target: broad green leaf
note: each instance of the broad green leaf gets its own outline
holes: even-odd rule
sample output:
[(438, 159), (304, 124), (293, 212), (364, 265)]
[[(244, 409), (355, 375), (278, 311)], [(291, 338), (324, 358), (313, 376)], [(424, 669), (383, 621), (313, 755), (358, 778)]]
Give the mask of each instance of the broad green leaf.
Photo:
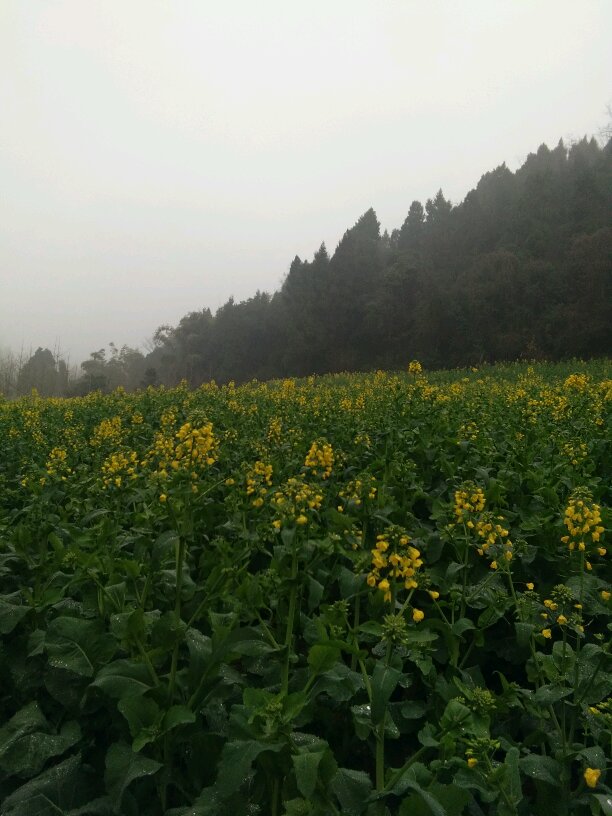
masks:
[(144, 694), (154, 686), (148, 669), (141, 661), (121, 659), (102, 667), (89, 687), (98, 688), (112, 698), (117, 699), (128, 696), (136, 696)]
[(421, 701), (411, 700), (412, 701), (407, 701), (401, 704), (400, 711), (401, 715), (406, 719), (418, 719), (425, 715), (427, 708), (427, 704)]
[(84, 784), (81, 768), (81, 757), (77, 754), (48, 769), (20, 787), (3, 800), (2, 807), (2, 816), (34, 816), (34, 814), (53, 814), (53, 816), (63, 816), (64, 811), (85, 803), (79, 800), (79, 795), (83, 790)]
[(515, 805), (519, 804), (522, 799), (522, 792), (519, 769), (519, 752), (518, 748), (514, 747), (507, 752), (504, 764), (507, 770), (506, 776), (504, 782), (504, 787), (511, 802)]
[(343, 816), (360, 816), (367, 806), (367, 801), (372, 791), (372, 782), (369, 776), (362, 771), (340, 768), (331, 781), (330, 788), (340, 802)]
[(371, 711), (372, 723), (376, 725), (381, 722), (385, 714), (388, 702), (397, 685), (402, 673), (397, 669), (391, 666), (387, 666), (381, 661), (376, 663), (371, 679), (372, 695), (372, 702)]
[(533, 624), (518, 622), (515, 622), (515, 629), (517, 637), (517, 644), (522, 648), (528, 648), (532, 635), (536, 628)]
[(352, 671), (345, 663), (336, 662), (332, 668), (319, 676), (316, 685), (316, 689), (317, 693), (326, 693), (333, 699), (339, 702), (345, 702), (351, 699), (358, 691), (364, 687), (364, 683), (362, 675), (358, 672)]
[(63, 616), (55, 619), (48, 626), (45, 642), (45, 646), (49, 659), (49, 665), (63, 669), (85, 677), (94, 677), (96, 667), (107, 662), (114, 654), (116, 647), (116, 642), (113, 637), (105, 632), (99, 622)]
[[(0, 599), (0, 634), (4, 635), (9, 634), (13, 631), (30, 610), (29, 606), (16, 602), (20, 595), (20, 593), (16, 593), (11, 596), (6, 595)], [(11, 602), (13, 598), (15, 602)]]
[(530, 754), (519, 759), (519, 768), (527, 777), (545, 782), (554, 786), (558, 786), (562, 775), (562, 769), (559, 763), (551, 757), (537, 754)]
[(115, 743), (107, 750), (105, 765), (105, 778), (106, 788), (116, 810), (120, 810), (125, 791), (135, 779), (155, 774), (162, 767), (160, 763), (134, 752), (130, 746), (124, 743)]
[(314, 752), (306, 752), (293, 755), (292, 759), (295, 772), (297, 787), (301, 794), (307, 799), (311, 798), (316, 788), (319, 766), (325, 754), (325, 750)]
[(167, 710), (163, 718), (162, 725), (163, 732), (165, 733), (179, 726), (194, 723), (196, 718), (194, 713), (187, 707), (183, 705), (174, 705)]
[(80, 738), (81, 732), (79, 725), (73, 721), (69, 721), (64, 725), (59, 734), (46, 733), (38, 731), (20, 736), (0, 751), (0, 767), (6, 774), (29, 778), (39, 773), (50, 758), (61, 755), (76, 744)]
[(163, 714), (154, 700), (140, 696), (122, 698), (117, 705), (118, 709), (124, 716), (128, 722), (130, 733), (134, 741), (132, 746), (134, 750), (139, 750), (147, 744), (154, 741), (162, 734), (161, 726)]
[(225, 797), (238, 790), (247, 779), (253, 763), (258, 756), (264, 752), (271, 751), (276, 753), (282, 750), (284, 746), (282, 743), (266, 743), (255, 740), (247, 740), (245, 741), (235, 741), (226, 743), (222, 752), (216, 786), (217, 790)]
[(593, 794), (593, 798), (597, 801), (601, 809), (603, 816), (612, 816), (612, 794)]
[(338, 647), (325, 644), (316, 644), (309, 649), (308, 662), (311, 676), (315, 676), (326, 672), (332, 668), (338, 660), (340, 655), (340, 651)]
[(465, 729), (466, 724), (471, 718), (471, 712), (460, 700), (455, 699), (450, 701), (447, 705), (440, 721), (440, 726), (445, 730), (451, 732), (457, 731), (462, 728)]

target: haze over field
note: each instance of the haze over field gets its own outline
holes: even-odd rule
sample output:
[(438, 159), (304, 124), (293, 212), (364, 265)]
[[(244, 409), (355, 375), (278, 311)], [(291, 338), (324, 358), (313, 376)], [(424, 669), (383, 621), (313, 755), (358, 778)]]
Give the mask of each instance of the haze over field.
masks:
[(609, 2), (429, 2), (314, 2), (302, 7), (280, 2), (235, 2), (229, 9), (191, 0), (177, 4), (147, 0), (34, 3), (4, 0), (0, 8), (0, 347), (57, 347), (75, 363), (112, 340), (138, 347), (161, 323), (176, 323), (187, 312), (278, 287), (295, 255), (310, 257), (323, 239), (333, 251), (347, 225), (373, 205), (384, 228), (400, 227), (413, 199), (425, 200), (442, 187), (447, 198), (458, 202), (483, 173), (505, 160), (514, 170), (536, 144), (596, 134), (606, 120), (605, 107), (610, 101), (612, 6)]

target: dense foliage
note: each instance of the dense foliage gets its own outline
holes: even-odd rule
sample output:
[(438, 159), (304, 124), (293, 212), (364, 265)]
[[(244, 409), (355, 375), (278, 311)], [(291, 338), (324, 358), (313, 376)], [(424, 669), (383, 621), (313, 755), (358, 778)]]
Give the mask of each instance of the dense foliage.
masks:
[(0, 813), (4, 816), (160, 815), (373, 816), (436, 814), (610, 814), (612, 726), (611, 589), (606, 547), (610, 524), (612, 370), (608, 361), (587, 364), (508, 366), (425, 375), (417, 362), (404, 374), (343, 375), (266, 383), (90, 395), (72, 400), (29, 398), (0, 404), (0, 634)]
[(176, 328), (159, 330), (159, 348), (149, 356), (148, 364), (167, 385), (185, 378), (194, 385), (210, 379), (240, 381), (400, 366), (409, 354), (431, 367), (478, 364), (521, 357), (554, 359), (595, 356), (612, 353), (612, 141), (604, 148), (586, 139), (567, 149), (561, 142), (553, 151), (542, 145), (514, 174), (504, 164), (484, 176), (461, 204), (452, 207), (441, 192), (424, 204), (413, 202), (401, 229), (381, 235), (376, 214), (370, 209), (345, 234), (331, 258), (323, 245), (309, 263), (296, 257), (280, 291), (271, 296), (262, 292), (244, 302), (229, 301), (214, 315), (207, 309), (187, 315)]
[(42, 396), (75, 396), (99, 389), (109, 392), (120, 386), (129, 390), (162, 384), (173, 386), (185, 379), (192, 387), (213, 379), (222, 382), (398, 367), (411, 355), (431, 368), (471, 365), (523, 358), (556, 360), (612, 354), (612, 140), (604, 147), (585, 139), (567, 148), (561, 143), (551, 151), (543, 144), (514, 174), (504, 164), (484, 176), (461, 204), (453, 207), (440, 192), (424, 204), (414, 201), (401, 228), (381, 235), (376, 213), (370, 209), (345, 233), (331, 258), (323, 244), (310, 262), (295, 258), (280, 290), (272, 295), (260, 292), (244, 302), (227, 301), (214, 315), (206, 308), (187, 314), (176, 327), (159, 327), (148, 354), (126, 346), (96, 350), (82, 365), (82, 375), (70, 377), (60, 354), (41, 347), (27, 360), (10, 353), (0, 354), (0, 392), (8, 396), (28, 394), (34, 386)]

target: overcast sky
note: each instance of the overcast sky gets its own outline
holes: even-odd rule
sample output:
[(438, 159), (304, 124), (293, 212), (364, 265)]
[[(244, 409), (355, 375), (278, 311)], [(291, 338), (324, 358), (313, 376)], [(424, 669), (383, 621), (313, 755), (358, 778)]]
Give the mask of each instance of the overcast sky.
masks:
[(372, 205), (385, 229), (399, 228), (413, 199), (425, 200), (441, 188), (457, 204), (485, 172), (505, 161), (514, 170), (539, 144), (596, 134), (606, 122), (606, 107), (612, 100), (611, 0), (310, 0), (301, 3), (277, 0), (0, 0), (0, 348), (60, 347), (74, 364), (110, 341), (140, 347), (161, 323), (176, 324), (185, 313), (278, 288), (295, 254), (309, 259), (323, 239), (332, 252), (345, 230)]

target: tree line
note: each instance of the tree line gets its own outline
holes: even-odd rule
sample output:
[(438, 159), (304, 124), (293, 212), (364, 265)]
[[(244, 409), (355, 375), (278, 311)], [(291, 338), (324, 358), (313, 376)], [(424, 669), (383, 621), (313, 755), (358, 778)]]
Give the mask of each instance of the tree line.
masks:
[(154, 335), (153, 348), (145, 355), (135, 349), (111, 347), (111, 353), (96, 352), (82, 364), (82, 374), (66, 390), (72, 394), (122, 385), (128, 389), (187, 380), (193, 386), (212, 379), (221, 382), (400, 367), (414, 357), (430, 368), (464, 366), (520, 358), (556, 360), (571, 357), (590, 357), (612, 354), (612, 139), (605, 146), (586, 138), (568, 147), (561, 142), (552, 150), (543, 145), (514, 173), (504, 164), (485, 174), (460, 204), (453, 206), (441, 191), (424, 203), (413, 201), (400, 228), (382, 232), (374, 209), (367, 210), (344, 235), (331, 256), (323, 243), (310, 261), (295, 257), (280, 289), (272, 294), (260, 292), (240, 303), (231, 298), (213, 314), (208, 308), (188, 313), (175, 327), (161, 326)]

